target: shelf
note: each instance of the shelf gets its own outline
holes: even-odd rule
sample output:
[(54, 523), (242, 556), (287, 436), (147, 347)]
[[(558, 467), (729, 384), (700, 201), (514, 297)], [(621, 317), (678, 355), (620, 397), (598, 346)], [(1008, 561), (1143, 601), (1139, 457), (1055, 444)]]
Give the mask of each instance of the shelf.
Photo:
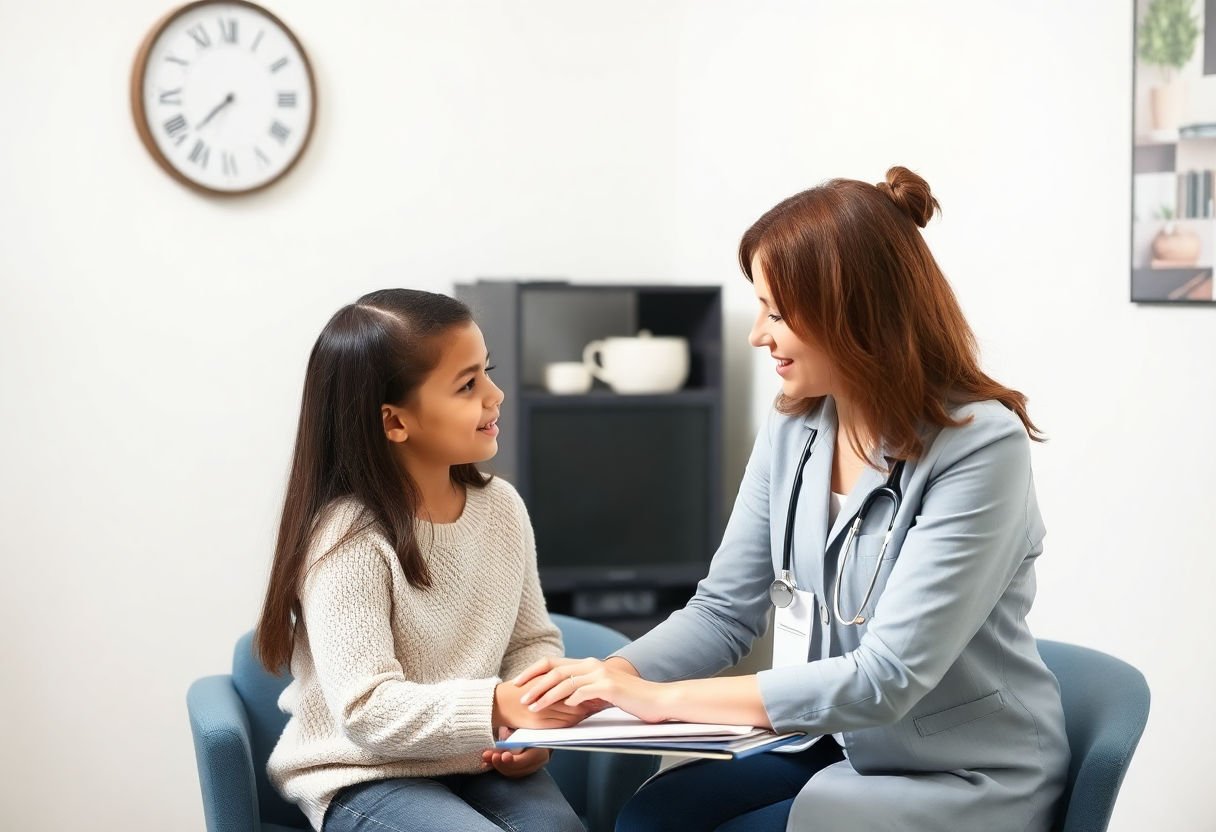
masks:
[(1133, 174), (1170, 173), (1175, 172), (1178, 146), (1192, 143), (1208, 143), (1216, 141), (1216, 136), (1185, 136), (1168, 141), (1137, 141), (1133, 146)]
[(1176, 162), (1176, 147), (1174, 143), (1166, 144), (1136, 145), (1133, 149), (1133, 174), (1173, 173)]
[(520, 391), (520, 401), (531, 407), (618, 407), (668, 405), (682, 405), (691, 406), (712, 405), (718, 401), (722, 391), (715, 388), (685, 389), (670, 393), (654, 394), (622, 394), (601, 388), (592, 390), (585, 394), (554, 394), (539, 388), (526, 388)]
[(1216, 135), (1194, 135), (1180, 136), (1176, 135), (1170, 138), (1155, 139), (1147, 137), (1138, 138), (1133, 145), (1135, 150), (1172, 147), (1182, 143), (1197, 142), (1207, 142), (1216, 140)]
[[(684, 284), (666, 283), (662, 284), (632, 283), (573, 283), (567, 280), (534, 280), (515, 283), (523, 293), (556, 291), (561, 292), (630, 292), (651, 295), (683, 295), (687, 294), (716, 296), (721, 289), (720, 285), (706, 284)], [(493, 283), (501, 281), (490, 280), (485, 282)]]
[(1204, 217), (1176, 217), (1167, 219), (1159, 218), (1141, 219), (1136, 217), (1133, 221), (1135, 225), (1156, 228), (1163, 227), (1168, 224), (1205, 223), (1211, 223), (1216, 221), (1216, 213), (1215, 215)]
[(1191, 267), (1161, 269), (1137, 268), (1132, 269), (1132, 302), (1153, 302), (1157, 301), (1206, 303), (1213, 301), (1212, 282), (1212, 266), (1196, 266)]
[(647, 588), (663, 593), (672, 592), (686, 592), (685, 598), (689, 597), (697, 582), (705, 576), (706, 562), (651, 565), (628, 563), (616, 569), (599, 566), (540, 566), (540, 575), (546, 591), (555, 595), (579, 592), (612, 592), (620, 589)]

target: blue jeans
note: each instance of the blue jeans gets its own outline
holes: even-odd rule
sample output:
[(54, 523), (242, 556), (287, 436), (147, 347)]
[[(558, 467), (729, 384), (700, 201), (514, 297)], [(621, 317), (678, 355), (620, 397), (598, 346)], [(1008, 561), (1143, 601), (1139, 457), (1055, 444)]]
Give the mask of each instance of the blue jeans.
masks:
[(639, 790), (623, 809), (616, 823), (616, 832), (656, 832), (679, 829), (683, 832), (784, 832), (794, 799), (805, 784), (820, 770), (843, 759), (843, 754), (831, 736), (826, 736), (804, 751), (792, 754), (765, 753), (738, 760), (700, 760), (663, 773)]
[(547, 772), (542, 769), (526, 777), (515, 779), (504, 777), (496, 772), (428, 778), (402, 778), (372, 781), (343, 789), (332, 799), (323, 823), (323, 832), (499, 832), (585, 832), (584, 827)]

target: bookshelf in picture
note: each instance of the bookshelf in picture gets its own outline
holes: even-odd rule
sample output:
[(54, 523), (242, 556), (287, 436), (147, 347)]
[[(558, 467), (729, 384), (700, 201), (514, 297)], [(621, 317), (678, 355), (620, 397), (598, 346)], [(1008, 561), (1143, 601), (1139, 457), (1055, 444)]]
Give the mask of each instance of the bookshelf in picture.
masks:
[(1207, 122), (1209, 123), (1196, 123), (1180, 126), (1178, 129), (1178, 139), (1216, 138), (1216, 123)]
[(1182, 219), (1210, 218), (1216, 215), (1213, 202), (1214, 195), (1213, 190), (1214, 170), (1190, 170), (1177, 173), (1177, 196), (1175, 217)]
[(1137, 303), (1216, 304), (1214, 269), (1216, 262), (1216, 98), (1211, 94), (1216, 77), (1216, 0), (1134, 0), (1131, 21), (1134, 47), (1131, 85), (1132, 201), (1129, 254), (1130, 300)]

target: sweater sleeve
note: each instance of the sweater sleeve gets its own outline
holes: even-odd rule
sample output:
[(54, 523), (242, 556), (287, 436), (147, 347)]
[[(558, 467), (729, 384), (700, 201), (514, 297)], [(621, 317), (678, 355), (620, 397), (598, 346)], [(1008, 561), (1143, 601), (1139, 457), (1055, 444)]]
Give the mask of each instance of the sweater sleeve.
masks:
[(525, 570), (519, 608), (510, 640), (499, 672), (503, 679), (510, 679), (539, 659), (552, 656), (561, 656), (564, 650), (560, 631), (549, 618), (539, 580), (534, 532), (523, 501), (516, 497), (522, 527)]
[(390, 622), (392, 574), (384, 555), (365, 538), (354, 538), (320, 559), (311, 569), (302, 584), (301, 605), (317, 679), (336, 725), (351, 741), (370, 752), (395, 758), (436, 759), (479, 750), (493, 745), (492, 717), (493, 693), (499, 678), (454, 679), (428, 685), (408, 680), (396, 655)]

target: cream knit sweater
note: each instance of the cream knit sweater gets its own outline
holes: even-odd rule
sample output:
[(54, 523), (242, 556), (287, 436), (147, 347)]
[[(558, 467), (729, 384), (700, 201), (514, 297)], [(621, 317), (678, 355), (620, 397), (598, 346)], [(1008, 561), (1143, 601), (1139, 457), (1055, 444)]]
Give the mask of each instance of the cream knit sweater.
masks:
[(377, 779), (479, 772), (480, 752), (494, 743), (491, 721), (494, 687), (541, 657), (563, 654), (560, 634), (548, 617), (538, 581), (533, 533), (525, 507), (516, 490), (498, 477), (483, 489), (469, 488), (462, 516), (452, 524), (417, 523), (421, 547), (434, 584), (429, 590), (408, 585), (389, 540), (373, 527), (321, 558), (361, 518), (362, 507), (352, 499), (337, 501), (326, 510), (317, 525), (301, 590), (302, 620), (298, 622), (291, 664), (292, 682), (281, 695), (278, 706), (291, 716), (268, 762), (268, 776), (284, 798), (297, 803), (318, 831), (333, 795), (346, 786)]

